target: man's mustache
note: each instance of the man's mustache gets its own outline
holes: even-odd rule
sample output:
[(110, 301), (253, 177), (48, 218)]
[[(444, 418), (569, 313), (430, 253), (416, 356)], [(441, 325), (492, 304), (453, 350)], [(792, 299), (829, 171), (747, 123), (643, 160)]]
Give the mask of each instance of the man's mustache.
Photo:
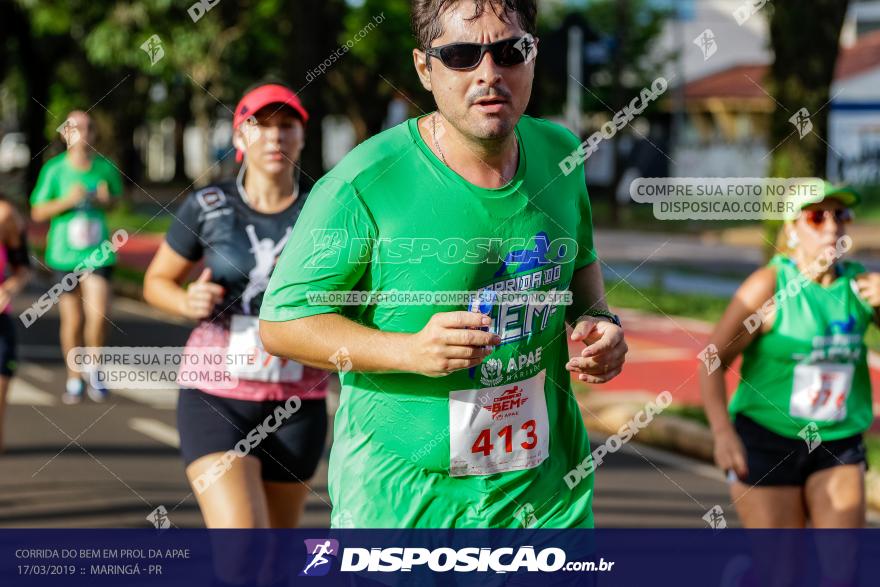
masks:
[(479, 99), (485, 97), (495, 96), (509, 100), (512, 99), (512, 95), (510, 91), (503, 87), (499, 86), (493, 86), (491, 87), (481, 87), (476, 89), (467, 96), (468, 105), (472, 104)]

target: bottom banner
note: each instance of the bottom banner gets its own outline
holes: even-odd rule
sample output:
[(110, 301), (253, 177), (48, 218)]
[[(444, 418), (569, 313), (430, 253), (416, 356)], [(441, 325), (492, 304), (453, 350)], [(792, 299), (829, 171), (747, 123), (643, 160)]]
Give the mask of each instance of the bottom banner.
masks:
[(758, 585), (877, 585), (880, 577), (880, 531), (870, 530), (591, 530), (341, 530), (319, 529), (277, 530), (212, 530), (178, 529), (156, 530), (51, 530), (0, 530), (0, 585), (74, 587), (104, 585), (147, 586), (236, 586), (277, 587), (295, 585), (513, 585), (609, 585), (745, 586)]

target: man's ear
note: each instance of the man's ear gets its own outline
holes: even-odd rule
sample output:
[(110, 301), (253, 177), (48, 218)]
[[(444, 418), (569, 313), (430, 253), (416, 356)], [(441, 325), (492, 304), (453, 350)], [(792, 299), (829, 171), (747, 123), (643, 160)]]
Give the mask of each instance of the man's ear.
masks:
[(413, 52), (414, 65), (422, 85), (428, 92), (432, 91), (432, 86), (430, 74), (430, 67), (426, 53), (418, 49), (414, 49)]

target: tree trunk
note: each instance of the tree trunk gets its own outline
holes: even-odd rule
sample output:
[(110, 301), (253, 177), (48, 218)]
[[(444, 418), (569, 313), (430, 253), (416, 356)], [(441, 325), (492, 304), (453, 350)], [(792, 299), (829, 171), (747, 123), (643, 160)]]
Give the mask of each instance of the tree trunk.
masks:
[[(827, 162), (827, 116), (829, 111), (830, 90), (838, 54), (840, 33), (850, 0), (813, 0), (809, 3), (793, 0), (777, 0), (764, 8), (771, 12), (770, 25), (771, 46), (776, 56), (770, 70), (769, 91), (778, 104), (771, 119), (770, 148), (774, 149), (770, 174), (781, 177), (810, 176), (824, 176)], [(789, 120), (803, 108), (807, 110), (812, 128), (802, 138), (798, 128)]]
[(176, 105), (174, 117), (175, 122), (174, 135), (174, 181), (181, 183), (188, 183), (185, 171), (184, 144), (184, 132), (186, 127), (192, 120), (192, 113), (190, 107), (192, 99), (192, 92), (188, 85), (183, 85), (183, 95)]
[(296, 22), (308, 22), (309, 26), (296, 27), (297, 33), (291, 37), (290, 58), (285, 61), (285, 76), (300, 97), (309, 113), (309, 120), (306, 132), (306, 145), (300, 162), (302, 170), (301, 180), (307, 186), (324, 175), (322, 123), (324, 117), (330, 113), (326, 100), (328, 86), (326, 74), (316, 76), (310, 82), (306, 79), (307, 73), (327, 58), (338, 46), (338, 37), (342, 21), (342, 4), (336, 0), (291, 0), (290, 5), (290, 14), (296, 14)]
[[(783, 178), (825, 176), (827, 163), (827, 118), (830, 107), (830, 89), (838, 56), (840, 33), (850, 0), (813, 0), (808, 3), (796, 0), (777, 0), (763, 9), (769, 12), (770, 43), (775, 55), (768, 81), (768, 90), (776, 103), (776, 108), (771, 117), (770, 142), (772, 153), (770, 176)], [(779, 228), (779, 222), (765, 222), (765, 257), (769, 258), (776, 251), (773, 245)], [(792, 117), (800, 117), (799, 123), (792, 122)]]
[(30, 159), (26, 169), (24, 181), (25, 201), (29, 203), (29, 195), (35, 186), (49, 142), (45, 136), (46, 118), (47, 113), (45, 107), (49, 100), (49, 84), (54, 75), (54, 66), (55, 60), (44, 53), (51, 53), (50, 45), (55, 45), (50, 39), (35, 40), (31, 35), (31, 26), (25, 14), (18, 10), (11, 11), (16, 21), (14, 26), (19, 50), (20, 71), (24, 81), (26, 95), (29, 99), (24, 103), (22, 127), (30, 153)]

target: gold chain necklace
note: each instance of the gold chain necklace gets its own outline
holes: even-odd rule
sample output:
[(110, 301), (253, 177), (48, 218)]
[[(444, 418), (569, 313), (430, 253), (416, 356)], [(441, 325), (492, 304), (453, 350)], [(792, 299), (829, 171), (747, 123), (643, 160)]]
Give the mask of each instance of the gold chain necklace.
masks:
[[(434, 145), (437, 150), (441, 160), (448, 168), (449, 166), (442, 149), (440, 146), (437, 136), (437, 118), (440, 113), (436, 110), (432, 116), (432, 134)], [(518, 152), (518, 140), (515, 133), (514, 134), (515, 147)], [(507, 183), (503, 175), (499, 174), (503, 182)], [(515, 176), (516, 170), (515, 169), (514, 174)]]
[(438, 113), (436, 110), (432, 118), (432, 134), (434, 142), (435, 147), (437, 150), (443, 163), (448, 166), (445, 156), (440, 146), (439, 142), (437, 138), (437, 125), (436, 125)]

